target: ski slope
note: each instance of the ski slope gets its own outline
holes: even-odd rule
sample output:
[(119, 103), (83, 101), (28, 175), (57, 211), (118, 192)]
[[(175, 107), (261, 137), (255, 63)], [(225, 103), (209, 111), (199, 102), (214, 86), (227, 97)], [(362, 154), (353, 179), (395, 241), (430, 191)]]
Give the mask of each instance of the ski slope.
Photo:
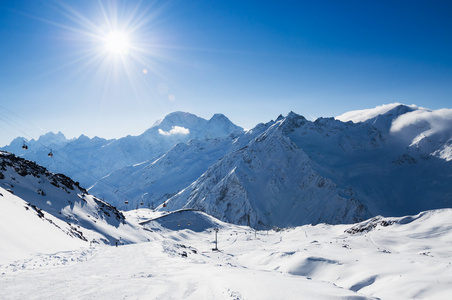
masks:
[[(158, 218), (161, 214), (145, 209), (126, 212), (126, 216), (133, 224), (143, 223), (151, 238), (150, 242), (115, 246), (98, 245), (48, 254), (36, 254), (24, 259), (0, 264), (0, 299), (224, 299), (449, 299), (452, 292), (452, 230), (452, 209), (428, 211), (415, 216), (396, 218), (375, 218), (356, 225), (309, 225), (277, 231), (255, 231), (248, 227), (228, 224), (196, 211), (186, 211)], [(218, 252), (212, 251), (214, 244), (213, 227), (220, 228), (218, 235)], [(203, 220), (206, 230), (200, 231), (196, 220)], [(170, 229), (179, 221), (178, 230)]]

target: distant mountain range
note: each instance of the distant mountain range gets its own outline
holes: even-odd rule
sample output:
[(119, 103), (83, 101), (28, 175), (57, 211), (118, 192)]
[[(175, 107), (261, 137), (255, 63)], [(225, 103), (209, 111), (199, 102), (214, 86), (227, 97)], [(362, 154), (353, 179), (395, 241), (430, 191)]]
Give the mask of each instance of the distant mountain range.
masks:
[[(22, 149), (23, 138), (18, 138), (3, 149), (39, 163), (53, 171), (66, 174), (86, 186), (91, 186), (89, 192), (122, 209), (132, 209), (141, 205), (166, 210), (189, 208), (199, 209), (224, 221), (262, 228), (277, 226), (293, 226), (312, 223), (353, 223), (375, 215), (398, 216), (413, 214), (430, 209), (452, 207), (452, 109), (433, 110), (395, 103), (366, 110), (350, 112), (334, 118), (320, 118), (312, 122), (293, 112), (246, 131), (230, 122), (224, 115), (218, 114), (207, 120), (188, 113), (178, 112), (170, 114), (139, 136), (129, 136), (116, 140), (82, 137), (68, 141), (63, 134), (49, 133), (27, 143), (28, 150)], [(50, 147), (55, 155), (51, 158), (47, 156)]]

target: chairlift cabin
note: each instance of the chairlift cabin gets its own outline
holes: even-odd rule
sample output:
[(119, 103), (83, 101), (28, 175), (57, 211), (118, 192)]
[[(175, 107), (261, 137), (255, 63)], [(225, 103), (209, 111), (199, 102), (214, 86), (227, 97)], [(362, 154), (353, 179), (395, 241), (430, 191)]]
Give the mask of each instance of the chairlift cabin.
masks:
[(49, 154), (48, 152), (48, 157), (53, 157), (52, 149), (51, 148)]

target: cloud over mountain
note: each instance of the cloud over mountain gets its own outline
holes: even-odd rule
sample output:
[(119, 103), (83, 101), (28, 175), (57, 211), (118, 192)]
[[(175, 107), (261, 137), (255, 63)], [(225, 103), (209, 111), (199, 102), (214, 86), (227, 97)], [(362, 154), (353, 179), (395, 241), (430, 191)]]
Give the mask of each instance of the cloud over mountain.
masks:
[(411, 126), (421, 127), (423, 126), (427, 129), (421, 133), (425, 136), (430, 136), (439, 133), (450, 134), (448, 135), (452, 136), (452, 109), (444, 109), (434, 110), (420, 109), (415, 111), (409, 112), (398, 117), (392, 124), (391, 129), (391, 133), (396, 133), (401, 131)]
[(190, 130), (184, 127), (178, 126), (173, 126), (171, 130), (167, 131), (161, 130), (163, 129), (158, 129), (159, 134), (164, 135), (174, 135), (179, 134), (186, 135), (190, 133)]
[[(403, 105), (403, 104), (395, 102), (396, 103), (385, 104), (369, 109), (358, 110), (350, 111), (336, 117), (334, 118), (343, 122), (351, 121), (355, 123), (362, 122), (373, 118), (379, 115), (382, 115), (393, 109), (398, 106)], [(415, 105), (404, 105), (416, 110), (418, 107)]]

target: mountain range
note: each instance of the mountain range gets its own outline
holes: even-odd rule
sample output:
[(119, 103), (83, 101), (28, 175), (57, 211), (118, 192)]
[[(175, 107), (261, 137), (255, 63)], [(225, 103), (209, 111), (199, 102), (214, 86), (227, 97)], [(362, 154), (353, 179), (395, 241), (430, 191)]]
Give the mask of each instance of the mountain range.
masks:
[[(233, 124), (224, 115), (216, 114), (209, 121), (188, 113), (178, 112), (170, 114), (139, 136), (128, 136), (114, 141), (83, 136), (68, 141), (63, 134), (48, 133), (37, 140), (27, 141), (28, 150), (22, 149), (24, 138), (18, 138), (3, 149), (41, 164), (54, 172), (63, 173), (90, 187), (89, 192), (122, 209), (130, 209), (142, 206), (155, 207), (160, 210), (173, 210), (185, 208), (199, 209), (224, 221), (261, 228), (281, 227), (321, 223), (352, 223), (377, 215), (400, 216), (437, 208), (452, 207), (452, 113), (450, 109), (430, 110), (412, 105), (394, 103), (366, 110), (349, 112), (335, 118), (319, 118), (313, 122), (293, 112), (247, 130)], [(46, 156), (51, 147), (54, 154), (52, 158)]]

